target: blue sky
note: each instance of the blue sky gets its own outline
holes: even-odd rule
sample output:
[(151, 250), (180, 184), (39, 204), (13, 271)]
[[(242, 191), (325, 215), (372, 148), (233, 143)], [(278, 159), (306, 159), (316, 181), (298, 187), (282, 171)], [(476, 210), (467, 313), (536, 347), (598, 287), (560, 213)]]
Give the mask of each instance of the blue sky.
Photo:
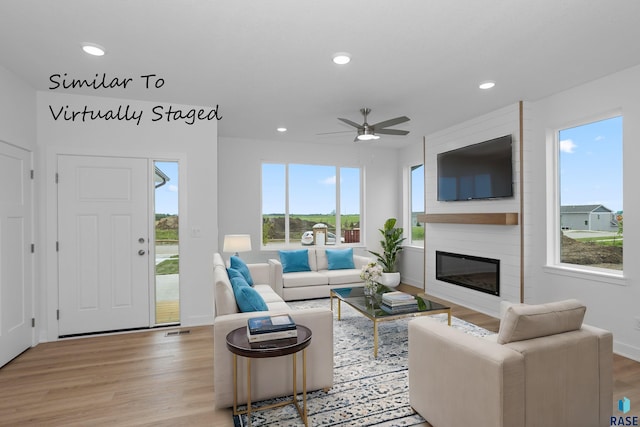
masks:
[(168, 214), (178, 214), (178, 162), (155, 162), (155, 165), (171, 179), (164, 185), (156, 189), (155, 194), (155, 213)]
[(601, 204), (615, 212), (623, 210), (622, 139), (622, 116), (616, 117), (560, 131), (559, 135), (560, 147), (560, 190), (561, 205)]
[[(337, 170), (334, 166), (289, 164), (289, 210), (291, 214), (328, 214), (336, 210), (336, 192)], [(264, 163), (262, 176), (263, 202), (262, 213), (267, 214), (285, 212), (285, 165)], [(359, 189), (360, 176), (359, 169), (342, 167), (340, 171), (341, 189), (341, 197), (340, 201), (342, 214), (360, 214), (359, 204), (360, 200)]]

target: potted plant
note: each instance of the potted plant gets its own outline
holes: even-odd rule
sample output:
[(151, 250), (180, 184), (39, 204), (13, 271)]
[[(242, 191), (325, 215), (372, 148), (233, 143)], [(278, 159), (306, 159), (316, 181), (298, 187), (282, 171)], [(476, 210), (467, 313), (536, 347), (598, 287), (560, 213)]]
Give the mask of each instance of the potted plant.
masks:
[(406, 238), (403, 237), (403, 228), (395, 228), (396, 218), (388, 218), (384, 224), (384, 228), (379, 230), (384, 238), (380, 242), (383, 252), (381, 253), (369, 251), (372, 255), (376, 256), (378, 263), (383, 267), (383, 274), (380, 281), (384, 286), (394, 287), (398, 285), (400, 281), (400, 273), (396, 271), (396, 267), (397, 255), (403, 250), (402, 243)]

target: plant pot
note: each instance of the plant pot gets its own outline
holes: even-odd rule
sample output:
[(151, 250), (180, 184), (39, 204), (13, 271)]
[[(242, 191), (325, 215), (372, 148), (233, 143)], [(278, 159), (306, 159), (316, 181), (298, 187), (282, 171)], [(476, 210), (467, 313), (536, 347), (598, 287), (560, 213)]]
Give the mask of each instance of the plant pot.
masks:
[(380, 283), (385, 286), (390, 288), (394, 288), (398, 286), (400, 283), (400, 274), (399, 272), (395, 272), (393, 273), (382, 273), (382, 275), (379, 280), (379, 284)]

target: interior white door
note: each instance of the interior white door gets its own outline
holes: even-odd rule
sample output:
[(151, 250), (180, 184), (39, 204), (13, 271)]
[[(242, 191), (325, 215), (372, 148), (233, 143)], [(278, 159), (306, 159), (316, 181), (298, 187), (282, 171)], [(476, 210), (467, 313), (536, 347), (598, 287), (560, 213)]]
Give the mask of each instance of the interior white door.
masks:
[(59, 289), (59, 336), (110, 331), (149, 326), (150, 299), (149, 294), (148, 191), (149, 187), (148, 159), (60, 155), (58, 159)]
[(5, 364), (26, 349), (32, 345), (32, 318), (33, 314), (32, 285), (32, 257), (31, 253), (32, 233), (32, 203), (30, 170), (31, 172), (31, 153), (0, 141), (0, 182), (4, 184), (0, 185), (0, 367)]

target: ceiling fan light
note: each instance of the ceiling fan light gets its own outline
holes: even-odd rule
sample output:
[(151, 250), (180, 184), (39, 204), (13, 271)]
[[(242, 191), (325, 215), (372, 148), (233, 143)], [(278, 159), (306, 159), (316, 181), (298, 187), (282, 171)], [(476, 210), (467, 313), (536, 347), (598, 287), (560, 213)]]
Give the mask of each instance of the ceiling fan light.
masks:
[(365, 133), (357, 136), (357, 139), (361, 141), (363, 141), (376, 140), (380, 138), (379, 136), (374, 134), (369, 133)]

